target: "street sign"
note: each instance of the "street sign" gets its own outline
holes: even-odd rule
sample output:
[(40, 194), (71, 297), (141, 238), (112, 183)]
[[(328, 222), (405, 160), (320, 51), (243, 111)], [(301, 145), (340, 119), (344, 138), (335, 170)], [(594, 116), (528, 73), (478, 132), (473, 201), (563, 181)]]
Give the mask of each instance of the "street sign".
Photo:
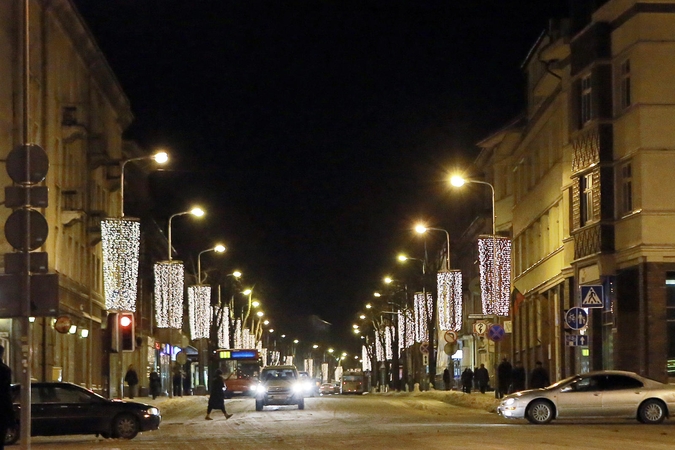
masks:
[(456, 342), (458, 338), (457, 333), (454, 331), (446, 331), (444, 335), (444, 338), (446, 342), (451, 344)]
[(508, 334), (513, 332), (513, 324), (511, 320), (505, 320), (503, 325), (504, 327), (505, 332)]
[(488, 330), (488, 326), (486, 322), (480, 321), (473, 324), (473, 332), (478, 335), (481, 336), (485, 335), (485, 334)]
[(588, 335), (565, 335), (565, 345), (571, 347), (588, 347)]
[(429, 365), (429, 357), (428, 353), (424, 353), (426, 354), (423, 354), (423, 359), (422, 364), (425, 366)]
[(424, 342), (420, 344), (420, 352), (424, 355), (428, 355), (429, 351), (429, 346), (428, 342)]
[(581, 300), (581, 306), (585, 308), (603, 308), (604, 290), (602, 285), (586, 285), (584, 286), (580, 286)]
[(505, 331), (503, 327), (501, 325), (497, 324), (492, 324), (489, 328), (487, 334), (489, 339), (495, 342), (498, 342), (504, 339), (505, 335)]
[(492, 317), (491, 315), (479, 314), (468, 314), (468, 318), (471, 319), (479, 319), (479, 320), (483, 319), (487, 319)]
[(565, 322), (570, 329), (576, 330), (580, 330), (586, 327), (588, 320), (588, 314), (583, 308), (579, 307), (573, 307), (568, 310), (565, 314)]
[(445, 343), (443, 350), (446, 355), (450, 356), (454, 354), (455, 352), (455, 347), (453, 344), (449, 343), (447, 343), (446, 345)]

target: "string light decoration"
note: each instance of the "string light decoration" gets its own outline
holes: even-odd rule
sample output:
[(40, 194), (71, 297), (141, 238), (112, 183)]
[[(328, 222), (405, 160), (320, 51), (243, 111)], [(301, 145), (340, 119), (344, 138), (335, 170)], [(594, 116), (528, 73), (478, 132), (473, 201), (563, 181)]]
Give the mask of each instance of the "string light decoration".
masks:
[(438, 317), (440, 330), (445, 331), (459, 331), (462, 326), (462, 272), (457, 270), (446, 271), (438, 272), (437, 276), (438, 308)]
[(242, 336), (242, 326), (241, 319), (237, 319), (235, 323), (234, 338), (234, 348), (237, 349), (242, 349), (243, 347)]
[(398, 312), (399, 346), (399, 351), (404, 350), (415, 344), (415, 330), (414, 321), (412, 318), (412, 313), (409, 309), (405, 309)]
[(373, 370), (372, 369), (372, 365), (368, 353), (366, 346), (362, 346), (362, 369), (364, 372)]
[(136, 312), (137, 287), (140, 241), (140, 220), (133, 218), (109, 218), (101, 221), (101, 231), (103, 266), (103, 276), (104, 292), (106, 309), (112, 311), (125, 311)]
[(183, 316), (184, 274), (184, 267), (182, 261), (174, 260), (158, 262), (154, 265), (155, 285), (155, 317), (158, 328), (171, 328), (178, 329), (182, 328)]
[(508, 316), (510, 305), (511, 278), (511, 239), (500, 236), (488, 236), (484, 235), (479, 237), (478, 244), (480, 271), (480, 278), (483, 314), (489, 315)]
[(193, 340), (205, 338), (209, 338), (211, 321), (211, 298), (212, 290), (211, 286), (205, 285), (188, 286), (188, 305), (189, 321), (191, 336)]
[(387, 326), (384, 331), (385, 351), (386, 360), (393, 360), (393, 346), (394, 336), (395, 330), (393, 326)]
[(383, 346), (384, 334), (384, 330), (376, 330), (375, 349), (375, 359), (378, 361), (384, 361), (385, 352)]
[(414, 295), (414, 300), (415, 338), (416, 342), (428, 342), (428, 327), (429, 323), (432, 319), (432, 310), (433, 298), (431, 293), (426, 293), (426, 302), (424, 299), (424, 293), (420, 292), (416, 292)]
[(218, 344), (219, 348), (230, 348), (229, 323), (229, 307), (214, 306), (213, 309), (214, 313), (213, 317), (218, 318), (221, 322), (217, 332)]

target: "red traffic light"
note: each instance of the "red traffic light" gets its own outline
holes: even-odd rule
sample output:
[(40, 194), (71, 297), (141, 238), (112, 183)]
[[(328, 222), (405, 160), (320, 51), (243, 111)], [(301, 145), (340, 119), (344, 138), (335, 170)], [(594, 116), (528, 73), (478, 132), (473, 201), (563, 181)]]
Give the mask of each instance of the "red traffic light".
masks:
[(132, 320), (129, 316), (125, 315), (122, 315), (120, 319), (120, 325), (123, 327), (127, 327), (131, 325), (132, 324)]

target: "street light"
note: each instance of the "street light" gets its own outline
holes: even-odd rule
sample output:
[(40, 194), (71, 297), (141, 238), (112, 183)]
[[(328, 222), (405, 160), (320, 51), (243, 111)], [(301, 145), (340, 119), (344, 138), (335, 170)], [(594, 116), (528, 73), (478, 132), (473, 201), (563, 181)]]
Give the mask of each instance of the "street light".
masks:
[(135, 161), (151, 159), (155, 160), (159, 164), (163, 164), (168, 161), (168, 157), (167, 152), (161, 151), (153, 155), (149, 155), (140, 157), (132, 158), (122, 161), (121, 166), (120, 186), (121, 202), (121, 217), (124, 217), (124, 179), (125, 167), (127, 163)]
[(207, 249), (198, 253), (198, 264), (197, 277), (198, 283), (196, 284), (201, 284), (201, 255), (205, 253), (213, 251), (214, 252), (218, 253), (222, 253), (226, 251), (226, 249), (223, 245), (219, 244), (215, 246), (215, 247)]
[(421, 224), (419, 224), (415, 227), (415, 231), (419, 234), (425, 234), (428, 230), (445, 232), (446, 236), (447, 251), (446, 268), (448, 270), (450, 270), (450, 239), (449, 234), (446, 230), (438, 228), (428, 227)]
[(176, 217), (190, 214), (198, 217), (202, 217), (205, 213), (200, 207), (195, 207), (190, 210), (174, 214), (169, 217), (168, 224), (168, 260), (171, 261), (172, 259), (172, 221), (174, 217)]
[(483, 181), (470, 179), (466, 179), (458, 175), (453, 175), (450, 179), (450, 184), (455, 187), (462, 187), (466, 183), (470, 183), (481, 184), (489, 186), (491, 190), (492, 214), (492, 235), (496, 235), (496, 222), (495, 199), (495, 191), (494, 187), (491, 183)]

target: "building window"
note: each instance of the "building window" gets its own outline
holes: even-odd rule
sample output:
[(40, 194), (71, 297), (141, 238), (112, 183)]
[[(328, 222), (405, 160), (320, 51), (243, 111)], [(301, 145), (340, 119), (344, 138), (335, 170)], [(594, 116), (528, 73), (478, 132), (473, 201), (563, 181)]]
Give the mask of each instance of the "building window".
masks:
[(675, 272), (667, 272), (666, 277), (666, 308), (667, 342), (667, 371), (669, 377), (675, 377)]
[(631, 91), (630, 68), (630, 60), (626, 59), (620, 66), (620, 101), (621, 109), (625, 109), (631, 105)]
[(632, 192), (632, 170), (631, 163), (629, 162), (622, 165), (620, 169), (620, 174), (621, 178), (620, 182), (621, 190), (621, 198), (620, 211), (622, 215), (628, 214), (633, 211)]
[(581, 79), (580, 106), (580, 122), (582, 127), (591, 120), (591, 95), (592, 91), (591, 86), (591, 78), (590, 74)]
[(580, 189), (580, 217), (581, 221), (580, 225), (584, 226), (588, 223), (593, 220), (594, 215), (593, 206), (593, 174), (589, 172), (589, 174), (582, 176), (580, 180), (581, 184)]

